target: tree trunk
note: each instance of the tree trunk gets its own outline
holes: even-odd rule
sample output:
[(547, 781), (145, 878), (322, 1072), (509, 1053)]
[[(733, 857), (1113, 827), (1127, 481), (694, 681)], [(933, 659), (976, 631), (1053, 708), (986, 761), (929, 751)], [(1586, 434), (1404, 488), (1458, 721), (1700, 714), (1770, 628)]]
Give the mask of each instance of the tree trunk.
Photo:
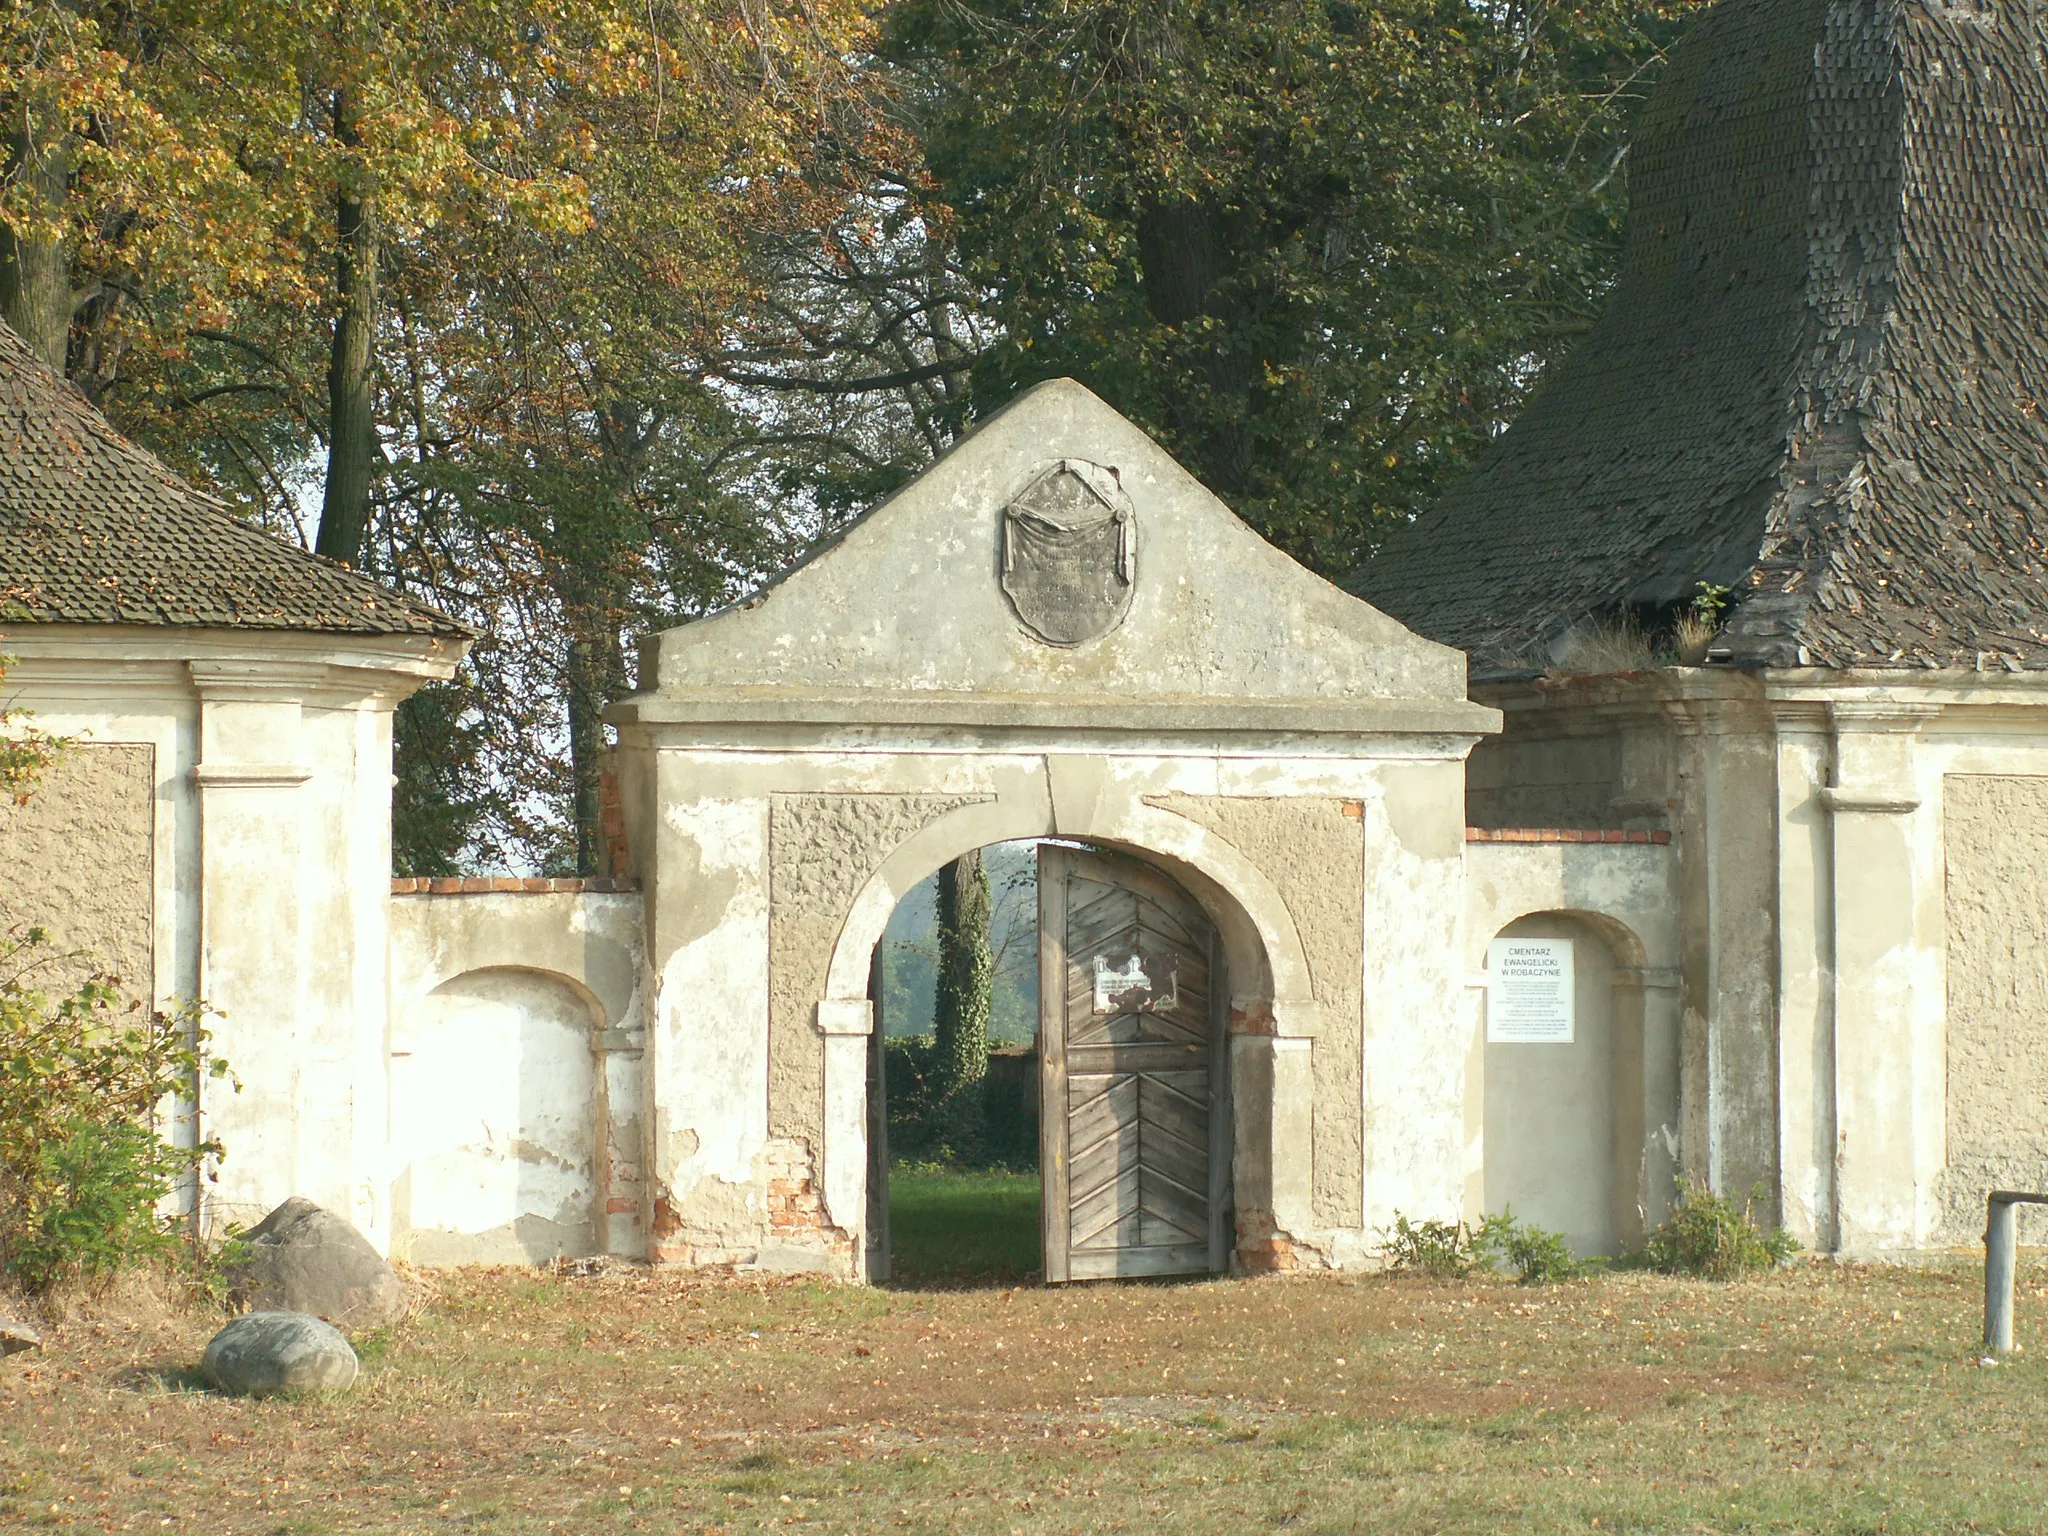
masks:
[(633, 526), (630, 509), (654, 429), (648, 412), (637, 401), (613, 397), (596, 412), (600, 472), (597, 505), (556, 507), (550, 555), (558, 573), (553, 585), (571, 635), (564, 668), (572, 776), (572, 807), (578, 873), (596, 874), (602, 849), (600, 786), (606, 743), (602, 714), (607, 704), (627, 690), (627, 675), (621, 632), (630, 614), (630, 593), (625, 573), (635, 557), (635, 546), (622, 530)]
[(1250, 490), (1253, 477), (1253, 446), (1248, 428), (1254, 372), (1252, 359), (1246, 355), (1234, 305), (1219, 290), (1224, 273), (1224, 240), (1215, 211), (1197, 202), (1181, 199), (1146, 205), (1137, 222), (1138, 250), (1147, 306), (1159, 322), (1179, 332), (1206, 318), (1218, 321), (1203, 338), (1195, 377), (1165, 383), (1175, 413), (1210, 487), (1227, 498)]
[(980, 1082), (987, 1076), (994, 965), (989, 941), (990, 899), (988, 878), (980, 851), (961, 857), (939, 873), (937, 917), (939, 948), (935, 1028), (936, 1097), (944, 1098)]
[(603, 839), (599, 790), (605, 749), (603, 710), (620, 687), (624, 661), (615, 636), (600, 614), (571, 615), (571, 622), (580, 633), (569, 642), (565, 668), (565, 682), (573, 788), (572, 805), (577, 873), (586, 876), (598, 874)]
[[(334, 324), (329, 363), (329, 459), (316, 550), (323, 556), (353, 564), (361, 561), (369, 520), (371, 483), (376, 450), (374, 370), (379, 258), (373, 197), (360, 186), (344, 186), (336, 195), (336, 280), (339, 305)], [(336, 137), (346, 146), (359, 144), (346, 91), (335, 92), (333, 112)]]
[[(22, 238), (0, 223), (0, 315), (59, 376), (65, 374), (72, 304), (69, 244), (59, 238)], [(7, 146), (7, 176), (26, 193), (24, 211), (45, 222), (61, 218), (68, 192), (71, 156), (68, 140), (60, 131), (41, 138), (34, 132), (30, 110), (16, 103)]]

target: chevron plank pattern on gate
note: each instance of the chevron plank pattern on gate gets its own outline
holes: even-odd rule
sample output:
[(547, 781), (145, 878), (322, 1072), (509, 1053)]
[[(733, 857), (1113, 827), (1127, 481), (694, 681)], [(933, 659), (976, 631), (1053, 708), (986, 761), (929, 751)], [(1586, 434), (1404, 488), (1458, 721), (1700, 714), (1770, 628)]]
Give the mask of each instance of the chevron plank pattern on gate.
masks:
[[(1071, 1244), (1075, 1257), (1137, 1249), (1176, 1249), (1207, 1245), (1211, 1232), (1210, 932), (1200, 910), (1178, 911), (1146, 892), (1076, 874), (1070, 878), (1067, 932), (1067, 1021)], [(1150, 985), (1132, 1006), (1101, 1012), (1100, 968), (1128, 970), (1134, 957)]]

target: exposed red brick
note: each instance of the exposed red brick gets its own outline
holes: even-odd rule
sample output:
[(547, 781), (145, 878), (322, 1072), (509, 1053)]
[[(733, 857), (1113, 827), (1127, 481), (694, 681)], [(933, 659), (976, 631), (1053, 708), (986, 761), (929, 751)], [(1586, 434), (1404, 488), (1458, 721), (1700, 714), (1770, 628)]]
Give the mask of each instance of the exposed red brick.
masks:
[(1236, 1254), (1240, 1268), (1246, 1273), (1257, 1274), (1289, 1273), (1301, 1267), (1293, 1237), (1275, 1225), (1270, 1211), (1252, 1209), (1239, 1212), (1236, 1224), (1237, 1230)]
[(1277, 1026), (1270, 1004), (1254, 1003), (1241, 1008), (1235, 1007), (1230, 1010), (1226, 1030), (1230, 1035), (1253, 1037), (1271, 1037), (1277, 1034)]
[(1466, 834), (1467, 843), (1549, 844), (1573, 845), (1582, 844), (1644, 844), (1667, 846), (1672, 843), (1672, 833), (1666, 829), (1520, 828), (1491, 828), (1467, 827)]

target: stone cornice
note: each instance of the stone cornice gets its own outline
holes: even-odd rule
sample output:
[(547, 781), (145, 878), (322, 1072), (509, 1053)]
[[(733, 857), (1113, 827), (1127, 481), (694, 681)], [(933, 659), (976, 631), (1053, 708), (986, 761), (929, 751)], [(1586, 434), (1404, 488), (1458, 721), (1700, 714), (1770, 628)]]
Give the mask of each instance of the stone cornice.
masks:
[(292, 764), (266, 763), (201, 763), (191, 769), (192, 782), (201, 789), (262, 787), (271, 788), (294, 788), (309, 781), (315, 775), (310, 767)]
[(7, 630), (0, 647), (15, 658), (10, 685), (25, 695), (104, 701), (130, 707), (144, 701), (159, 705), (177, 699), (299, 701), (346, 708), (369, 701), (392, 704), (427, 682), (449, 677), (467, 649), (467, 642), (426, 636), (337, 636), (284, 632), (209, 631), (167, 627), (38, 624)]
[(1106, 736), (1161, 735), (1206, 739), (1242, 735), (1266, 744), (1274, 739), (1426, 737), (1443, 744), (1424, 755), (1443, 755), (1450, 743), (1475, 741), (1500, 730), (1499, 712), (1471, 702), (1366, 699), (1144, 698), (1020, 695), (950, 690), (929, 692), (787, 689), (705, 689), (639, 695), (619, 702), (606, 712), (607, 721), (623, 726), (713, 728), (728, 742), (730, 727), (812, 730), (850, 728), (926, 731), (1089, 732)]
[(1827, 700), (1828, 715), (1837, 735), (1848, 732), (1915, 733), (1926, 723), (1942, 714), (1944, 706), (1940, 702), (1860, 695)]
[(1918, 795), (1907, 790), (1891, 790), (1873, 787), (1844, 787), (1824, 786), (1819, 791), (1819, 800), (1830, 812), (1893, 815), (1906, 815), (1918, 810), (1922, 802)]
[(446, 676), (467, 650), (467, 641), (419, 635), (334, 635), (302, 632), (183, 628), (173, 626), (40, 624), (12, 626), (5, 630), (5, 650), (23, 661), (180, 662), (214, 659), (226, 661), (307, 662), (353, 669), (413, 672), (426, 677)]

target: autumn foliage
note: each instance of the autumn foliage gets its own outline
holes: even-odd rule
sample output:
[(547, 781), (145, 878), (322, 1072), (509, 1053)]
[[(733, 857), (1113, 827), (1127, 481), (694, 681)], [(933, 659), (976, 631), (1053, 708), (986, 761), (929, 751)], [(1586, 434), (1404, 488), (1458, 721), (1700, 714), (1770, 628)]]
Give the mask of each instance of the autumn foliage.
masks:
[(1266, 536), (1326, 575), (1344, 573), (1466, 466), (1597, 311), (1612, 280), (1626, 208), (1628, 121), (1697, 0), (1274, 0), (468, 0), (452, 6), (367, 0), (23, 0), (0, 18), (0, 312), (129, 432), (269, 526), (435, 602), (484, 631), (460, 678), (404, 706), (395, 848), (406, 874), (495, 866), (593, 870), (604, 705), (630, 689), (638, 637), (722, 605), (919, 470), (973, 422), (1039, 378), (1076, 375), (1162, 440)]

